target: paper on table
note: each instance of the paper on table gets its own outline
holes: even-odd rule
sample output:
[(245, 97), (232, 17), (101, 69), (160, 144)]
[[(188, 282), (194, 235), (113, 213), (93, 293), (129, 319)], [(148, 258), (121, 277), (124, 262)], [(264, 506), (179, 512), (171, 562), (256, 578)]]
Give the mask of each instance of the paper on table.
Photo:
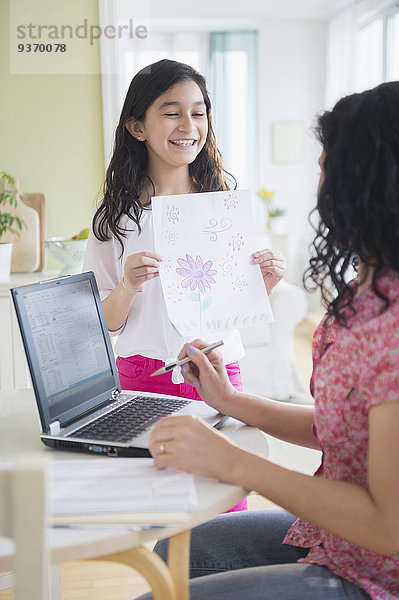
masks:
[(152, 199), (153, 220), (156, 251), (164, 257), (159, 270), (161, 283), (170, 320), (183, 336), (230, 330), (274, 321), (259, 266), (251, 263), (251, 254), (256, 250), (252, 222), (252, 208), (250, 192), (246, 190), (235, 190), (170, 196), (159, 196)]
[[(106, 521), (120, 522), (116, 515), (123, 515), (123, 521), (138, 522), (165, 522), (187, 518), (183, 514), (195, 509), (198, 504), (197, 494), (192, 475), (170, 469), (160, 471), (155, 469), (152, 458), (105, 458), (103, 459), (53, 461), (50, 494), (51, 515), (56, 516), (63, 515), (67, 516), (84, 515), (87, 523), (87, 516), (99, 514), (110, 517)], [(131, 513), (137, 514), (137, 520)], [(155, 517), (158, 512), (159, 518)]]

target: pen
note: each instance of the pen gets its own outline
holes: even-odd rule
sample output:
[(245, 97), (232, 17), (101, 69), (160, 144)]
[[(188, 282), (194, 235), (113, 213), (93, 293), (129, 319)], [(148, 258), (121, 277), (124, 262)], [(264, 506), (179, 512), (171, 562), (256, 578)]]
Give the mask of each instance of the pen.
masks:
[[(185, 364), (192, 359), (189, 357), (185, 357), (184, 359), (178, 360), (155, 371), (149, 376), (155, 376), (166, 373), (172, 370), (176, 367)], [(221, 340), (208, 346), (201, 349), (200, 352), (206, 353), (212, 350), (221, 346), (224, 342)]]

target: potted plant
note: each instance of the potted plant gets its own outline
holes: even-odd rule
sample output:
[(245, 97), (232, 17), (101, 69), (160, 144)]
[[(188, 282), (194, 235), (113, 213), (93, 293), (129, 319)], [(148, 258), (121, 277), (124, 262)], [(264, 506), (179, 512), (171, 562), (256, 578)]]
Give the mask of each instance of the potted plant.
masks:
[(0, 171), (0, 281), (8, 280), (10, 276), (12, 248), (12, 242), (4, 242), (2, 238), (5, 233), (11, 233), (15, 235), (19, 235), (24, 223), (19, 217), (11, 213), (9, 208), (16, 208), (18, 204), (18, 193), (15, 180), (12, 176), (3, 171)]
[(263, 201), (265, 203), (267, 212), (267, 220), (266, 225), (267, 229), (274, 233), (285, 233), (286, 226), (285, 219), (286, 210), (281, 208), (274, 207), (272, 204), (272, 199), (275, 193), (274, 190), (268, 190), (263, 188), (258, 191), (257, 194)]
[(285, 217), (286, 211), (285, 209), (277, 208), (270, 208), (269, 212), (270, 232), (281, 234), (286, 232), (286, 221)]

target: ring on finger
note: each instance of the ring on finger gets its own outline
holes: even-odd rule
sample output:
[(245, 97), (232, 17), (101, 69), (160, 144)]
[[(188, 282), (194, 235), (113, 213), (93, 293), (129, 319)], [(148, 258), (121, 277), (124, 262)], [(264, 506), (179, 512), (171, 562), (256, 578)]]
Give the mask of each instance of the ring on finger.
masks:
[(160, 443), (159, 446), (159, 450), (161, 454), (165, 453), (166, 451), (166, 445), (164, 443)]

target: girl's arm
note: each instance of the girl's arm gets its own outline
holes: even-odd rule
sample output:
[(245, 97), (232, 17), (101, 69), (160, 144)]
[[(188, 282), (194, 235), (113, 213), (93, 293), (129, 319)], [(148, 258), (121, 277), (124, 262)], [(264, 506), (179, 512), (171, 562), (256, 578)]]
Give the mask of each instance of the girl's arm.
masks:
[(127, 257), (124, 267), (124, 272), (121, 280), (114, 289), (102, 302), (107, 325), (110, 331), (116, 331), (122, 327), (126, 320), (135, 296), (143, 291), (143, 285), (148, 281), (159, 276), (158, 267), (163, 258), (159, 255), (151, 252), (138, 252)]
[(370, 412), (369, 429), (368, 485), (366, 489), (354, 484), (301, 474), (275, 464), (263, 457), (240, 447), (199, 419), (191, 417), (170, 417), (161, 419), (152, 433), (150, 449), (158, 468), (174, 467), (201, 475), (214, 477), (222, 481), (239, 485), (249, 490), (254, 490), (290, 512), (321, 528), (351, 542), (381, 554), (389, 555), (399, 552), (399, 437), (396, 432), (399, 419), (399, 400), (372, 408)]
[(259, 264), (266, 289), (269, 296), (274, 288), (284, 276), (286, 269), (286, 258), (281, 252), (270, 249), (264, 249), (253, 253), (252, 258), (253, 264)]
[(112, 332), (118, 332), (124, 324), (136, 295), (141, 292), (144, 284), (148, 280), (158, 276), (158, 266), (163, 257), (151, 252), (140, 252), (134, 253), (127, 257), (122, 269), (122, 263), (120, 253), (120, 248), (113, 237), (107, 241), (100, 241), (95, 236), (91, 226), (88, 240), (83, 270), (92, 270), (95, 274), (101, 297), (108, 328)]
[(121, 280), (116, 287), (102, 302), (103, 307), (108, 329), (111, 333), (117, 331), (124, 325), (130, 309), (135, 297), (140, 292), (132, 293), (123, 285)]

